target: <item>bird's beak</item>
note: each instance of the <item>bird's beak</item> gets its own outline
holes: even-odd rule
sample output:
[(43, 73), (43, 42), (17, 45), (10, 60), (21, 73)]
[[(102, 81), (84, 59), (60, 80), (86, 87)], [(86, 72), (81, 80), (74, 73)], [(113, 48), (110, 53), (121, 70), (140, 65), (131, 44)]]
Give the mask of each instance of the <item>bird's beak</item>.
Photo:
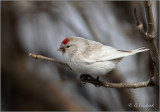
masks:
[(60, 48), (56, 50), (59, 51), (63, 52), (64, 50), (64, 48)]

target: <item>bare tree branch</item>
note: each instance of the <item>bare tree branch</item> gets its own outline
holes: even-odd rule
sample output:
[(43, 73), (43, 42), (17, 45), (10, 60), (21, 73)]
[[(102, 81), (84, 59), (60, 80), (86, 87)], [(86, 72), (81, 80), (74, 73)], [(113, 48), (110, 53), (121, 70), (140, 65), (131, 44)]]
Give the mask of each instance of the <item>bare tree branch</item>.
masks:
[(144, 1), (145, 15), (146, 13), (147, 23), (147, 31), (144, 31), (143, 24), (139, 18), (138, 17), (137, 12), (135, 7), (134, 12), (134, 14), (136, 22), (137, 28), (138, 31), (143, 34), (146, 39), (147, 41), (148, 39), (148, 43), (150, 50), (151, 58), (153, 62), (154, 70), (154, 83), (157, 85), (159, 85), (159, 56), (158, 47), (155, 40), (155, 30), (154, 26), (155, 28), (154, 21), (152, 11), (152, 3), (149, 1)]
[(136, 7), (134, 10), (134, 14), (137, 26), (137, 28), (144, 36), (145, 34), (145, 36), (147, 40), (151, 40), (155, 38), (155, 35), (154, 22), (152, 11), (152, 9), (151, 5), (152, 5), (150, 1), (145, 1), (144, 4), (145, 9), (146, 13), (147, 23), (148, 27), (147, 31), (144, 31), (143, 24), (139, 18), (137, 12)]
[(148, 29), (147, 33), (148, 31), (148, 35), (151, 39), (155, 38), (155, 30), (154, 26), (155, 28), (154, 21), (152, 11), (152, 6), (151, 8), (152, 4), (150, 1), (146, 1), (145, 0), (144, 5), (146, 12), (146, 16), (148, 24)]
[(96, 86), (102, 86), (108, 88), (138, 88), (151, 86), (155, 85), (153, 83), (153, 77), (148, 80), (144, 82), (130, 83), (112, 83), (100, 81), (89, 75), (81, 75), (80, 79), (85, 83), (90, 83)]
[(54, 62), (54, 63), (58, 63), (59, 64), (67, 67), (71, 69), (68, 64), (63, 63), (52, 58), (47, 57), (39, 55), (34, 55), (36, 54), (29, 53), (29, 56), (36, 59), (40, 59)]
[[(153, 77), (148, 80), (144, 82), (132, 83), (111, 83), (100, 81), (89, 75), (81, 75), (80, 78), (81, 81), (85, 83), (90, 83), (94, 85), (99, 87), (102, 86), (108, 88), (138, 88), (143, 87), (154, 86), (153, 80), (155, 79)], [(54, 59), (39, 55), (37, 55), (30, 53), (29, 56), (36, 59), (41, 59), (54, 62), (62, 65), (71, 69), (69, 66), (69, 65), (66, 64), (61, 62)]]
[(138, 17), (136, 8), (134, 8), (134, 14), (136, 22), (137, 28), (138, 31), (147, 37), (146, 39), (148, 40), (148, 34), (144, 31), (143, 24)]

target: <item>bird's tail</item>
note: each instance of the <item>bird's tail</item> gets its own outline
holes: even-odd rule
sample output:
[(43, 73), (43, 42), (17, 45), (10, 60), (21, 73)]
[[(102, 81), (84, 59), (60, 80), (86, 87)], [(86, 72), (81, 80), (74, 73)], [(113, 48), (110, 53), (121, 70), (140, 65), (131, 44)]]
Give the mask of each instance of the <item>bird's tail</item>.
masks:
[(144, 48), (146, 47), (142, 47), (134, 50), (131, 50), (133, 54), (135, 54), (141, 52), (147, 51), (151, 49)]
[(123, 57), (135, 54), (141, 52), (147, 51), (150, 50), (144, 47), (141, 48), (140, 48), (133, 50), (116, 50), (120, 52), (115, 55), (107, 58), (106, 59), (106, 60), (110, 60), (123, 58)]

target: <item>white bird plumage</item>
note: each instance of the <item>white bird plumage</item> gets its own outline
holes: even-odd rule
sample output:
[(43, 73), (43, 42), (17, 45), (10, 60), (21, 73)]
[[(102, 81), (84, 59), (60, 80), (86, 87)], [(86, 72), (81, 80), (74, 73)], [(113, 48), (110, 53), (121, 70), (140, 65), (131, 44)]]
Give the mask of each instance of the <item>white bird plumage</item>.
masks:
[(105, 75), (109, 72), (113, 70), (116, 66), (116, 65), (123, 57), (135, 54), (141, 52), (147, 51), (150, 50), (144, 47), (133, 50), (118, 50), (112, 47), (101, 44), (101, 43), (85, 39), (81, 37), (70, 36), (72, 37), (68, 37), (63, 40), (59, 49), (59, 51), (62, 51), (63, 56), (67, 63), (73, 70), (82, 74), (86, 74), (94, 76), (98, 76)]

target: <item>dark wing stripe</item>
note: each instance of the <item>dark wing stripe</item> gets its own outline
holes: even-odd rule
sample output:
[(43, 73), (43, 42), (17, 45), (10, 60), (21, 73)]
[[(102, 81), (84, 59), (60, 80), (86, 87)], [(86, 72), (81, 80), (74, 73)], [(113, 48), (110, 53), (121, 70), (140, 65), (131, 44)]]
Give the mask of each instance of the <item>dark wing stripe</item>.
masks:
[(118, 50), (116, 51), (127, 52), (131, 53), (133, 51), (125, 50)]

